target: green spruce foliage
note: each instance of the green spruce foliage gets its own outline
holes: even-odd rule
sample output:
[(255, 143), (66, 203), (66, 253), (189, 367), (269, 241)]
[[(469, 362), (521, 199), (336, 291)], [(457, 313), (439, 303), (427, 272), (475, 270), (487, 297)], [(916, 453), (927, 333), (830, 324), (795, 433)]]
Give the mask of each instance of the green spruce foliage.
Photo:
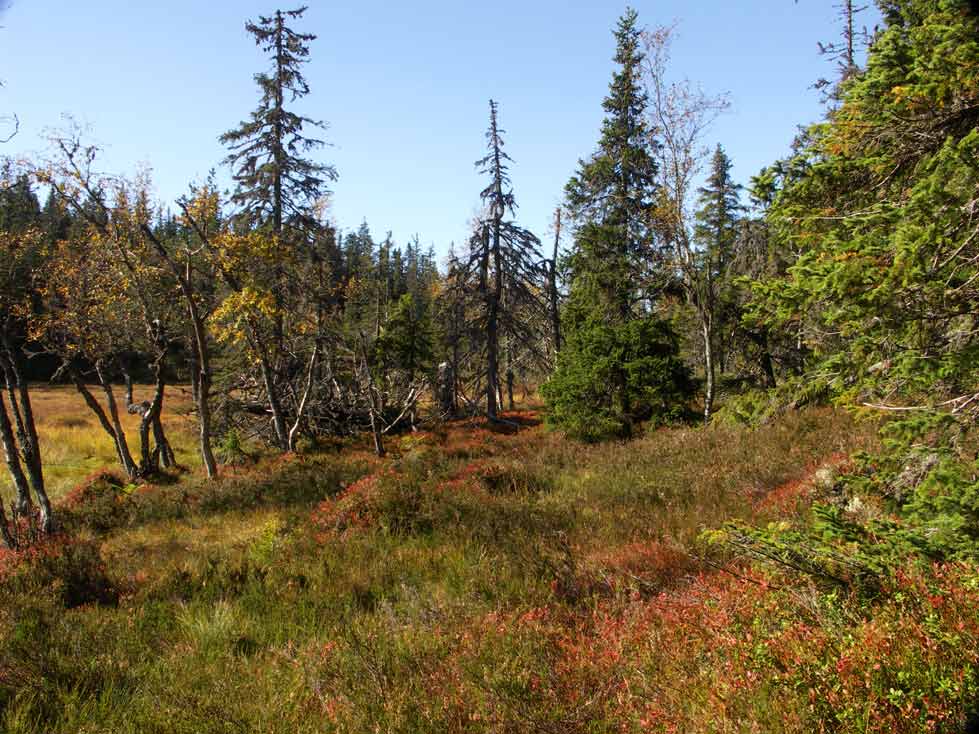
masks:
[(412, 382), (418, 377), (427, 375), (434, 367), (434, 336), (428, 307), (425, 302), (418, 302), (411, 293), (406, 293), (396, 302), (375, 343), (377, 362), (385, 371), (395, 369), (403, 372), (408, 382)]
[(863, 550), (883, 544), (890, 562), (901, 562), (908, 548), (920, 549), (927, 558), (979, 556), (979, 496), (974, 425), (979, 414), (979, 335), (976, 316), (979, 282), (979, 24), (966, 3), (955, 0), (891, 0), (879, 4), (886, 23), (873, 42), (865, 71), (850, 76), (841, 87), (839, 104), (824, 123), (811, 127), (795, 157), (781, 168), (788, 171), (767, 218), (783, 246), (800, 254), (785, 276), (756, 282), (753, 318), (771, 330), (797, 332), (811, 355), (806, 384), (821, 385), (840, 402), (867, 414), (886, 417), (882, 454), (863, 457), (856, 472), (842, 483), (844, 508), (858, 507), (869, 495), (898, 511), (902, 523), (886, 528), (851, 511), (841, 513), (833, 543)]
[(542, 390), (550, 410), (548, 420), (571, 436), (589, 442), (630, 435), (637, 421), (652, 420), (657, 424), (681, 419), (685, 415), (691, 387), (687, 370), (677, 356), (677, 338), (666, 322), (655, 318), (636, 318), (620, 324), (611, 325), (587, 312), (581, 320), (572, 322), (565, 347), (560, 354), (555, 374)]
[(262, 97), (250, 118), (221, 136), (220, 141), (231, 149), (226, 161), (232, 168), (237, 187), (231, 202), (242, 207), (250, 224), (269, 226), (274, 234), (281, 235), (284, 223), (291, 222), (311, 227), (316, 224), (310, 213), (313, 204), (327, 192), (327, 183), (336, 179), (334, 167), (309, 160), (306, 155), (324, 145), (323, 141), (306, 136), (304, 127), (325, 128), (325, 124), (296, 113), (286, 106), (310, 93), (301, 66), (308, 61), (309, 43), (317, 38), (314, 34), (297, 33), (285, 23), (300, 19), (307, 7), (289, 11), (277, 10), (273, 16), (260, 16), (258, 23), (247, 22), (246, 29), (272, 61), (271, 70), (254, 75)]
[(570, 288), (562, 319), (566, 337), (554, 374), (543, 389), (551, 424), (587, 441), (631, 434), (637, 421), (676, 415), (684, 410), (688, 388), (687, 375), (677, 356), (677, 342), (668, 325), (653, 314), (643, 287), (656, 260), (650, 223), (655, 201), (657, 168), (653, 155), (653, 139), (646, 120), (647, 98), (641, 84), (642, 55), (637, 13), (630, 9), (620, 19), (615, 35), (618, 44), (615, 60), (618, 65), (603, 105), (606, 113), (597, 152), (581, 165), (566, 187), (567, 206), (575, 222), (575, 245), (568, 262)]

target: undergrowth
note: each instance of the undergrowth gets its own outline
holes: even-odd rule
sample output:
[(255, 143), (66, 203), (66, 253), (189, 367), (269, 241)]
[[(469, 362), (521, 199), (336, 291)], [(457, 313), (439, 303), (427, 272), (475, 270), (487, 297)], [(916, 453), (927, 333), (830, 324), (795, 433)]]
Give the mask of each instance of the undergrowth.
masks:
[(394, 441), (389, 459), (377, 460), (357, 448), (288, 460), (208, 484), (191, 481), (133, 488), (107, 476), (95, 477), (63, 501), (68, 534), (26, 557), (0, 559), (0, 722), (10, 732), (384, 731), (389, 732), (866, 732), (959, 731), (976, 695), (979, 575), (965, 562), (907, 564), (884, 579), (874, 595), (747, 555), (724, 543), (704, 544), (705, 530), (807, 524), (811, 504), (833, 496), (853, 451), (874, 449), (874, 430), (828, 410), (794, 412), (761, 427), (663, 428), (633, 442), (582, 446), (540, 428), (535, 413), (514, 414), (522, 428), (462, 422)]

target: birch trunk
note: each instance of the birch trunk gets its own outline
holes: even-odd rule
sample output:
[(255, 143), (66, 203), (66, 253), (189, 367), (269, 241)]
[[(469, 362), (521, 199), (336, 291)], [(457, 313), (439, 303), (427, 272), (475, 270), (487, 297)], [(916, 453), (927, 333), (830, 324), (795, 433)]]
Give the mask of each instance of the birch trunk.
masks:
[[(111, 385), (104, 381), (101, 370), (98, 370), (100, 382), (106, 395), (109, 408), (109, 415), (103, 408), (85, 384), (77, 370), (72, 369), (70, 374), (77, 391), (81, 394), (87, 405), (97, 417), (103, 428), (113, 440), (119, 460), (129, 479), (133, 480), (138, 478), (139, 472), (130, 452), (118, 415), (118, 411)], [(112, 420), (108, 417), (112, 414)]]
[(702, 313), (701, 320), (702, 335), (704, 342), (705, 391), (704, 404), (704, 417), (705, 423), (709, 423), (712, 416), (715, 393), (715, 362), (713, 350), (713, 332), (712, 315), (706, 311)]
[(10, 341), (5, 334), (4, 343), (7, 352), (6, 359), (2, 360), (11, 402), (17, 416), (18, 436), (20, 451), (32, 489), (37, 500), (40, 511), (40, 527), (43, 532), (50, 533), (54, 528), (54, 518), (51, 504), (46, 491), (40, 447), (29, 389), (22, 367)]

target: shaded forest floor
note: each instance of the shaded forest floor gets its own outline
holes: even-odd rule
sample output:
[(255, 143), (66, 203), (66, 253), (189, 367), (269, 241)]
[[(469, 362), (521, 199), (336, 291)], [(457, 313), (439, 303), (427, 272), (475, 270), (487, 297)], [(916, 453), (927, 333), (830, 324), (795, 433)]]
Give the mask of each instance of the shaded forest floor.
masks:
[(208, 485), (195, 477), (137, 488), (97, 475), (60, 498), (65, 535), (22, 556), (0, 556), (0, 729), (9, 732), (672, 732), (953, 731), (962, 723), (979, 647), (979, 582), (966, 567), (938, 567), (925, 576), (909, 572), (899, 593), (868, 600), (823, 587), (811, 578), (751, 564), (706, 546), (700, 534), (735, 518), (754, 523), (805, 522), (812, 498), (833, 492), (833, 474), (851, 452), (874, 446), (874, 430), (826, 408), (795, 413), (762, 428), (665, 428), (632, 442), (583, 447), (544, 429), (532, 409), (509, 414), (519, 431), (467, 420), (390, 441), (390, 457), (377, 460), (363, 444), (351, 444), (261, 463)]

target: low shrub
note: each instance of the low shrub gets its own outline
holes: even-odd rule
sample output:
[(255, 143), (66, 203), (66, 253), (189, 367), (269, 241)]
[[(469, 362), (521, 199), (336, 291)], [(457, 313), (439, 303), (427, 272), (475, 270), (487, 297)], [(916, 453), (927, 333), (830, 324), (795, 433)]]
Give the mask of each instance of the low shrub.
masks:
[(72, 608), (91, 603), (110, 605), (117, 603), (119, 595), (108, 577), (96, 543), (63, 536), (49, 537), (21, 551), (0, 550), (0, 588), (5, 601), (17, 597), (25, 599), (50, 597), (57, 599), (64, 608)]
[(131, 507), (128, 500), (134, 488), (117, 475), (109, 472), (99, 472), (80, 483), (67, 494), (61, 504), (62, 511), (60, 517), (65, 526), (73, 529), (86, 528), (99, 533), (103, 533), (126, 523), (131, 515)]

